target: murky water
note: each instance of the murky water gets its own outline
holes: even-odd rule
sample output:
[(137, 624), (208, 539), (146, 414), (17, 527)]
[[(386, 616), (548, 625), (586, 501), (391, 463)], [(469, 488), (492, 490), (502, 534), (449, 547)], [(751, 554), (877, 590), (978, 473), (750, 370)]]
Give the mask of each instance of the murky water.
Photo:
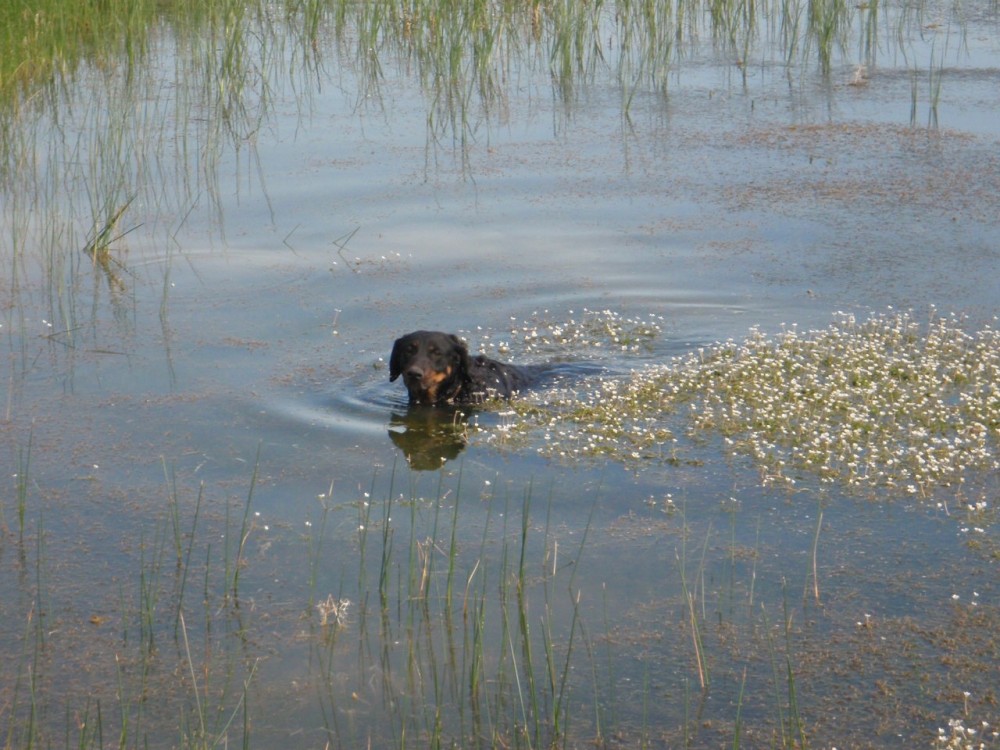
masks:
[[(13, 745), (46, 744), (183, 746), (247, 738), (250, 746), (694, 746), (928, 747), (950, 718), (997, 726), (997, 476), (987, 470), (929, 499), (894, 491), (857, 491), (803, 477), (793, 490), (762, 484), (760, 468), (714, 434), (644, 462), (547, 456), (541, 434), (505, 437), (506, 409), (408, 411), (403, 387), (389, 383), (386, 362), (394, 338), (419, 327), (460, 333), (474, 350), (525, 363), (557, 362), (558, 377), (538, 388), (580, 387), (760, 329), (825, 328), (835, 311), (961, 312), (975, 331), (1000, 313), (1000, 169), (995, 6), (962, 17), (963, 43), (945, 42), (937, 8), (921, 28), (879, 40), (877, 61), (846, 48), (825, 75), (808, 59), (786, 68), (766, 44), (739, 67), (725, 46), (693, 42), (668, 73), (666, 91), (640, 85), (630, 97), (611, 70), (580, 77), (569, 99), (531, 54), (503, 65), (502, 97), (451, 111), (415, 75), (416, 62), (384, 52), (379, 79), (368, 78), (350, 51), (354, 39), (320, 35), (323, 65), (299, 67), (296, 46), (264, 72), (268, 100), (249, 128), (212, 146), (213, 108), (197, 102), (183, 115), (184, 57), (165, 27), (153, 55), (138, 141), (166, 132), (153, 155), (118, 154), (136, 169), (110, 263), (82, 255), (103, 178), (58, 179), (73, 153), (85, 165), (91, 144), (109, 88), (103, 73), (81, 70), (76, 97), (38, 116), (39, 165), (6, 179), (1, 376), (9, 482), (0, 506), (0, 712)], [(532, 347), (528, 331), (569, 328), (589, 320), (578, 339)], [(656, 331), (634, 346), (617, 346), (613, 333), (642, 325)]]

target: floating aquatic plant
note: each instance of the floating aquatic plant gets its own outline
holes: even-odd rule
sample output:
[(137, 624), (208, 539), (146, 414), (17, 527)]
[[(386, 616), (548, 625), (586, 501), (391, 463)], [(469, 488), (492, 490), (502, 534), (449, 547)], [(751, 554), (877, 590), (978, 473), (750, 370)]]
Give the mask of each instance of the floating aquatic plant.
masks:
[(984, 750), (1000, 746), (1000, 733), (991, 727), (989, 723), (983, 720), (978, 727), (973, 723), (963, 719), (950, 719), (948, 723), (948, 729), (938, 728), (938, 735), (935, 740), (933, 747), (945, 750)]
[(990, 325), (969, 334), (958, 316), (937, 317), (922, 325), (908, 313), (889, 312), (860, 322), (851, 314), (840, 313), (827, 329), (802, 333), (794, 327), (772, 336), (754, 328), (742, 342), (729, 341), (702, 348), (671, 362), (635, 371), (629, 378), (603, 377), (585, 391), (566, 389), (546, 392), (514, 402), (501, 429), (505, 436), (538, 429), (544, 434), (539, 451), (553, 457), (607, 456), (626, 461), (676, 457), (679, 436), (703, 440), (720, 435), (729, 451), (749, 455), (762, 470), (766, 482), (793, 484), (804, 475), (857, 487), (887, 487), (928, 498), (937, 486), (962, 486), (969, 471), (991, 471), (1000, 467), (996, 442), (1000, 429), (1000, 332)]
[(652, 314), (642, 317), (628, 317), (611, 310), (592, 310), (585, 308), (578, 313), (569, 310), (570, 318), (563, 320), (551, 319), (548, 310), (537, 311), (526, 321), (518, 322), (512, 318), (512, 325), (507, 333), (493, 336), (477, 331), (483, 349), (505, 354), (513, 350), (526, 356), (565, 357), (581, 358), (581, 351), (586, 356), (603, 352), (634, 352), (646, 351), (662, 332), (664, 321), (661, 315)]

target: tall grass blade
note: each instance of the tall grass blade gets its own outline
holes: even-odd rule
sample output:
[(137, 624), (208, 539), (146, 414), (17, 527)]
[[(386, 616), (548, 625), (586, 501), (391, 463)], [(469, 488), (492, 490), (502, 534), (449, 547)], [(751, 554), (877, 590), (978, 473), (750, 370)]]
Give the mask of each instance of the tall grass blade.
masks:
[(258, 444), (250, 485), (248, 492), (241, 524), (238, 544), (234, 566), (231, 591), (235, 603), (238, 607), (239, 599), (238, 587), (241, 569), (244, 563), (244, 549), (253, 528), (251, 521), (251, 507), (259, 470), (261, 446)]

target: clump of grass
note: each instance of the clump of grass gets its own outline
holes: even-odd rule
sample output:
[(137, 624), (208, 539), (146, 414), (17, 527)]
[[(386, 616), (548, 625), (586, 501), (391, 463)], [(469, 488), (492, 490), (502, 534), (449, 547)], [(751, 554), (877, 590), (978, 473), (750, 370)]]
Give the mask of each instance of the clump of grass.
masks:
[(0, 105), (17, 107), (23, 95), (61, 75), (73, 72), (82, 58), (106, 65), (123, 53), (130, 60), (145, 50), (150, 23), (157, 10), (157, 4), (150, 2), (125, 2), (121, 0), (64, 2), (60, 0), (45, 0), (30, 4), (4, 3), (0, 8), (0, 46), (5, 52), (0, 62)]
[(754, 329), (743, 342), (729, 341), (701, 349), (669, 363), (634, 372), (630, 378), (602, 378), (589, 392), (555, 391), (512, 404), (518, 421), (504, 426), (507, 431), (542, 430), (542, 454), (570, 458), (605, 455), (622, 460), (673, 459), (679, 433), (698, 438), (720, 435), (729, 450), (750, 456), (761, 469), (765, 482), (792, 485), (802, 476), (864, 488), (885, 487), (929, 500), (938, 486), (962, 487), (969, 472), (1000, 469), (997, 440), (1000, 429), (1000, 331), (990, 325), (969, 334), (961, 317), (933, 317), (921, 325), (908, 313), (889, 312), (860, 322), (851, 314), (840, 314), (828, 328), (801, 334), (795, 327), (773, 336)]
[(126, 291), (126, 285), (119, 272), (128, 270), (123, 262), (111, 254), (111, 244), (126, 234), (129, 230), (119, 235), (115, 235), (116, 228), (121, 218), (136, 197), (132, 196), (120, 206), (116, 206), (109, 210), (110, 214), (99, 229), (96, 224), (91, 235), (82, 251), (91, 258), (95, 267), (101, 270), (105, 276), (112, 292), (122, 292)]

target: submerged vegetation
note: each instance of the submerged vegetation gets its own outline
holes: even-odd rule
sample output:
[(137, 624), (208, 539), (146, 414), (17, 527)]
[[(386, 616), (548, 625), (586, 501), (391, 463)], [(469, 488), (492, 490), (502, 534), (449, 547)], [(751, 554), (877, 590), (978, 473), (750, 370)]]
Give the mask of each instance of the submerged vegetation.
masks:
[[(0, 641), (7, 668), (0, 686), (1, 747), (143, 747), (286, 746), (290, 736), (306, 747), (719, 747), (865, 746), (871, 727), (924, 740), (922, 747), (964, 747), (976, 735), (993, 748), (995, 664), (980, 661), (997, 648), (997, 607), (990, 601), (949, 601), (919, 621), (884, 611), (886, 592), (842, 580), (844, 570), (867, 582), (879, 572), (851, 559), (851, 550), (828, 549), (829, 522), (821, 511), (811, 543), (791, 554), (732, 500), (713, 513), (679, 503), (601, 520), (599, 494), (578, 510), (579, 519), (557, 519), (544, 487), (499, 479), (474, 482), (462, 472), (434, 475), (427, 494), (411, 476), (405, 493), (395, 473), (341, 498), (328, 491), (318, 495), (303, 526), (274, 525), (254, 507), (256, 469), (243, 496), (205, 497), (204, 486), (189, 489), (168, 470), (166, 506), (133, 533), (139, 543), (124, 552), (114, 590), (89, 587), (84, 610), (66, 609), (50, 532), (32, 524), (35, 540), (10, 561), (20, 580), (15, 600), (24, 607), (20, 645)], [(610, 557), (635, 568), (627, 586), (608, 575)], [(948, 555), (920, 568), (923, 574), (939, 575)], [(965, 718), (931, 723), (929, 710)], [(840, 721), (844, 704), (852, 705), (852, 723)], [(921, 690), (908, 689), (918, 670)], [(776, 516), (777, 535), (788, 531)]]
[[(306, 746), (535, 748), (764, 746), (782, 748), (865, 746), (872, 726), (923, 740), (923, 747), (963, 747), (975, 734), (994, 747), (997, 617), (996, 604), (976, 591), (968, 602), (957, 594), (918, 619), (886, 610), (896, 586), (879, 586), (881, 557), (854, 561), (855, 546), (829, 545), (830, 515), (818, 512), (813, 539), (790, 556), (756, 515), (740, 508), (755, 495), (745, 490), (715, 509), (697, 494), (699, 509), (680, 501), (601, 520), (599, 493), (582, 498), (577, 517), (558, 519), (544, 486), (442, 472), (425, 482), (392, 473), (339, 498), (331, 488), (314, 499), (309, 519), (296, 529), (254, 509), (257, 469), (245, 481), (244, 495), (187, 487), (168, 469), (165, 509), (129, 521), (134, 545), (122, 551), (111, 586), (95, 586), (92, 570), (56, 570), (58, 533), (35, 522), (9, 563), (19, 580), (1, 611), (21, 627), (19, 646), (0, 640), (6, 663), (0, 690), (1, 747), (127, 747), (284, 747), (291, 735)], [(952, 576), (947, 553), (919, 567), (925, 587)], [(962, 716), (939, 730), (928, 714)], [(774, 535), (798, 527), (775, 515)], [(612, 569), (623, 564), (635, 571), (626, 583)], [(82, 584), (87, 594), (81, 607), (71, 595)]]

